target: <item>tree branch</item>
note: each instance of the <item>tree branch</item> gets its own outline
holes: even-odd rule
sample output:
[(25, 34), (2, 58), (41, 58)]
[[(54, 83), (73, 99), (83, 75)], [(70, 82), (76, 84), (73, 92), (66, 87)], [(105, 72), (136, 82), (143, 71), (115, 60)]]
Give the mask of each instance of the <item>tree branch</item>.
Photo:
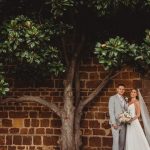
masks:
[(115, 73), (115, 75), (113, 71), (110, 71), (110, 72), (103, 80), (100, 84), (88, 97), (88, 98), (80, 102), (79, 106), (81, 111), (86, 105), (88, 103), (94, 99), (105, 86), (110, 80), (117, 76), (120, 72), (120, 71)]
[(62, 44), (64, 55), (65, 61), (68, 67), (69, 63), (69, 59), (67, 53), (67, 48), (66, 47), (64, 38), (62, 38)]
[(33, 96), (21, 96), (23, 97), (15, 98), (7, 98), (0, 101), (0, 103), (5, 103), (13, 101), (20, 102), (26, 101), (31, 102), (37, 102), (38, 103), (46, 106), (56, 113), (59, 117), (62, 117), (62, 113), (63, 113), (61, 109), (57, 108), (59, 107), (57, 106), (53, 103), (48, 102), (45, 100), (39, 97)]
[(71, 44), (72, 48), (72, 52), (73, 51), (75, 50), (76, 40), (76, 31), (75, 28), (73, 33), (72, 40), (72, 46)]
[[(76, 67), (75, 78), (75, 90), (76, 94), (75, 103), (76, 108), (77, 108), (80, 102), (80, 80), (79, 69), (80, 63), (78, 63)], [(78, 60), (80, 60), (80, 56), (82, 56), (78, 54), (80, 54), (84, 44), (85, 40), (85, 36), (83, 34), (81, 38), (81, 43), (79, 45), (77, 49), (78, 56), (77, 60), (79, 62)]]
[(77, 68), (75, 74), (75, 94), (76, 92), (75, 97), (76, 95), (75, 102), (75, 106), (78, 106), (80, 99), (80, 83), (79, 70), (79, 63), (76, 68)]
[(81, 41), (78, 47), (77, 46), (77, 51), (76, 55), (78, 56), (74, 56), (78, 58), (78, 57), (83, 47), (85, 40), (85, 36), (83, 34), (81, 37)]
[(76, 66), (77, 63), (80, 63), (78, 62), (79, 60), (80, 53), (84, 44), (85, 38), (85, 36), (82, 36), (81, 41), (76, 51), (75, 50), (75, 54), (74, 54), (70, 64), (70, 66), (68, 70), (67, 77), (67, 81), (71, 82), (70, 81), (72, 82), (74, 78)]

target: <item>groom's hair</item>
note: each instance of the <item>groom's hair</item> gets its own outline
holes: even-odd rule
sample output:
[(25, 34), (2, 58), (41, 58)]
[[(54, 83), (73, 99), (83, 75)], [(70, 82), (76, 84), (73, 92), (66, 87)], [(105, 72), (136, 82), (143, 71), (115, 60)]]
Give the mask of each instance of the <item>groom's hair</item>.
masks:
[(125, 87), (125, 85), (121, 83), (116, 86), (118, 87), (122, 86)]

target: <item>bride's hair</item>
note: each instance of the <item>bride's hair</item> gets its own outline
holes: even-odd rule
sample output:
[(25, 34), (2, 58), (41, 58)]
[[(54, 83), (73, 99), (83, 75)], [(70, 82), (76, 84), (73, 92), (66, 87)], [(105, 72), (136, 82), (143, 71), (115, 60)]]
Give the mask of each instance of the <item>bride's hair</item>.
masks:
[(137, 94), (136, 99), (139, 100), (138, 94), (138, 90), (134, 88), (132, 88), (131, 91), (134, 90), (135, 90)]

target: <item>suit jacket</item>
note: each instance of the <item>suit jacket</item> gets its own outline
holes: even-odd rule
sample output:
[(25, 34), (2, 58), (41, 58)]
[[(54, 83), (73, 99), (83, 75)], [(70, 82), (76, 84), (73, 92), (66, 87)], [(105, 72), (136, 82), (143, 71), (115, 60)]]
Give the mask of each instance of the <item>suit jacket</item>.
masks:
[(121, 113), (127, 110), (128, 106), (127, 102), (125, 100), (125, 104), (124, 107), (123, 107), (120, 99), (118, 95), (117, 94), (112, 96), (111, 96), (109, 100), (109, 114), (110, 118), (109, 123), (112, 124), (120, 125), (119, 119), (118, 118), (120, 113)]

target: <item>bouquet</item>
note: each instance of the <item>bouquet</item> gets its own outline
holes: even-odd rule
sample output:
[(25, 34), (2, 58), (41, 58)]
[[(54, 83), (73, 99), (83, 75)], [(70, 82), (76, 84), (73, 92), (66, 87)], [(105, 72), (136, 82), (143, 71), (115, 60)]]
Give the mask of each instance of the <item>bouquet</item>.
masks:
[(129, 122), (132, 118), (131, 114), (129, 113), (131, 112), (126, 111), (120, 114), (119, 115), (119, 119), (120, 123), (123, 123), (128, 124)]

